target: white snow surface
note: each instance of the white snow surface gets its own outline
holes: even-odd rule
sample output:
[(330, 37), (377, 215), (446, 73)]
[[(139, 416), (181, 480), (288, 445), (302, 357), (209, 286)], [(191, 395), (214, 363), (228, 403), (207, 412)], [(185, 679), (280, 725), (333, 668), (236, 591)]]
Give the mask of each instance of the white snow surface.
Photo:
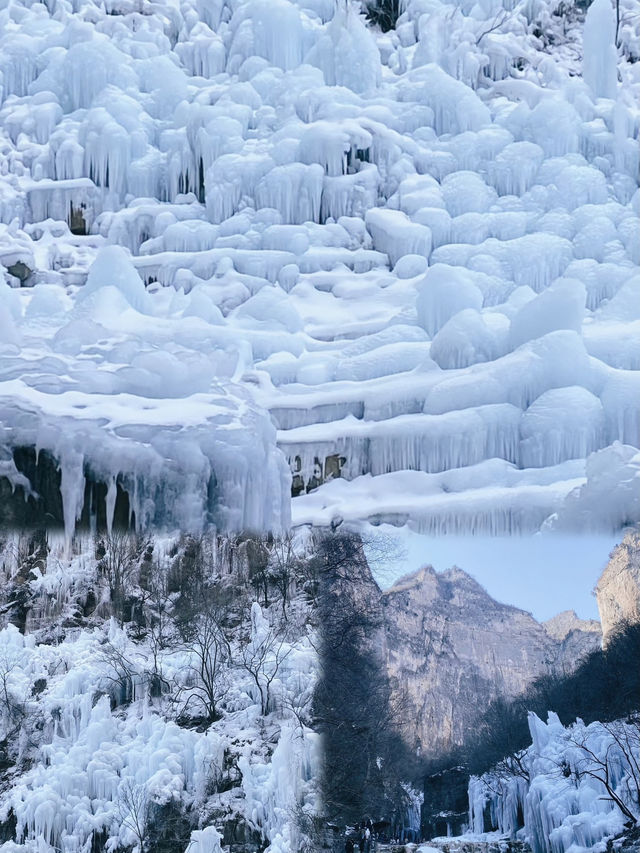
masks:
[[(285, 529), (292, 522), (326, 523), (340, 517), (408, 522), (423, 531), (529, 532), (545, 526), (613, 530), (640, 519), (640, 238), (639, 215), (640, 39), (637, 0), (621, 0), (620, 50), (613, 45), (614, 13), (610, 0), (595, 0), (585, 18), (555, 0), (406, 1), (395, 31), (383, 34), (368, 25), (353, 0), (186, 0), (178, 5), (164, 0), (1, 0), (0, 5), (0, 273), (0, 394), (2, 469), (9, 471), (13, 448), (26, 445), (51, 452), (60, 466), (67, 536), (81, 513), (86, 475), (127, 490), (138, 527)], [(28, 486), (12, 468), (11, 485), (27, 493)]]
[[(528, 782), (521, 774), (508, 777), (503, 773), (491, 771), (480, 777), (472, 777), (469, 786), (470, 836), (476, 840), (488, 839), (492, 834), (483, 835), (483, 809), (489, 807), (491, 819), (499, 834), (520, 838), (529, 844), (534, 853), (580, 853), (605, 849), (605, 841), (621, 832), (627, 819), (604, 786), (606, 765), (611, 792), (637, 817), (638, 804), (634, 795), (633, 775), (640, 757), (637, 729), (627, 721), (585, 724), (580, 720), (565, 728), (555, 713), (550, 712), (546, 724), (531, 712), (528, 719), (533, 744), (520, 755), (522, 765), (530, 776)], [(519, 828), (518, 813), (524, 815), (524, 827)]]

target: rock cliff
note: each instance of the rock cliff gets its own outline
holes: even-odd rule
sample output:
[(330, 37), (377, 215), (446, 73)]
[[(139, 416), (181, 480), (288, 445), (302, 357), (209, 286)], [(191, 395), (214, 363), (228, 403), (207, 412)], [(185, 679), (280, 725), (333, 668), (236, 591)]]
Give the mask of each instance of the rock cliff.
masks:
[(605, 644), (608, 638), (618, 625), (624, 622), (640, 622), (640, 531), (636, 530), (627, 533), (622, 542), (613, 550), (609, 562), (597, 584), (595, 591), (602, 624), (603, 639)]
[(530, 613), (496, 601), (467, 573), (455, 567), (442, 573), (426, 567), (401, 580), (381, 595), (385, 629), (385, 656), (388, 671), (395, 689), (406, 706), (404, 733), (409, 743), (424, 754), (460, 742), (486, 704), (497, 695), (510, 697), (519, 694), (538, 675), (573, 668), (578, 660), (602, 642), (598, 623), (581, 621), (572, 613), (561, 614), (545, 625), (536, 621)]

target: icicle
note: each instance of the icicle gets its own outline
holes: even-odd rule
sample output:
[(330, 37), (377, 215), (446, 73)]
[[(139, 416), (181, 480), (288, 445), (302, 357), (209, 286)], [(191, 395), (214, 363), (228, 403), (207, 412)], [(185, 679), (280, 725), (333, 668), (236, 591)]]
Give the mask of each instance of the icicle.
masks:
[(81, 517), (84, 501), (85, 484), (84, 469), (84, 458), (81, 453), (65, 450), (60, 462), (61, 481), (60, 486), (63, 508), (64, 526), (66, 542), (69, 548), (74, 535), (76, 522)]
[(112, 477), (108, 485), (106, 500), (106, 522), (108, 534), (111, 535), (113, 527), (113, 524), (117, 494), (117, 486), (116, 477)]

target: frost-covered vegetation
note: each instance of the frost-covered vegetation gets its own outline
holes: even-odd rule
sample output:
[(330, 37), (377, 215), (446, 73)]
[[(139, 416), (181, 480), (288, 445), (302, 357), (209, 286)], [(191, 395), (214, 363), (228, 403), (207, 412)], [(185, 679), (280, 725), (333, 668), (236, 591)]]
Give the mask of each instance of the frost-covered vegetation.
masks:
[(550, 712), (546, 724), (533, 713), (529, 718), (532, 745), (519, 755), (520, 772), (509, 775), (501, 771), (487, 773), (481, 777), (472, 779), (469, 788), (471, 830), (481, 835), (485, 830), (486, 817), (501, 834), (516, 835), (527, 841), (534, 853), (551, 853), (557, 851), (593, 849), (600, 842), (619, 835), (640, 822), (640, 719), (638, 715), (608, 723), (594, 722), (587, 726), (580, 720), (570, 726), (563, 727), (556, 714)]
[(290, 540), (267, 540), (249, 536), (158, 539), (115, 534), (77, 542), (71, 554), (40, 535), (2, 541), (2, 612), (7, 624), (0, 633), (0, 843), (3, 853), (39, 853), (132, 850), (138, 853), (217, 853), (232, 843), (251, 850), (291, 853), (306, 849), (317, 810), (318, 737), (311, 727), (311, 705), (317, 668), (311, 603), (315, 594), (314, 580)]
[[(640, 822), (640, 671), (636, 665), (640, 651), (640, 624), (620, 625), (608, 640), (604, 649), (589, 653), (575, 671), (563, 677), (554, 674), (537, 679), (525, 693), (514, 700), (496, 699), (484, 712), (476, 728), (461, 747), (429, 764), (425, 792), (430, 811), (424, 815), (428, 826), (439, 826), (438, 813), (448, 811), (453, 819), (466, 807), (466, 780), (470, 779), (468, 790), (470, 812), (467, 822), (472, 833), (497, 832), (528, 841), (535, 853), (562, 853), (574, 844), (588, 850), (605, 837), (617, 835), (625, 828)], [(442, 790), (442, 779), (449, 780), (449, 789)]]
[[(209, 520), (227, 530), (287, 528), (293, 479), (293, 520), (327, 523), (339, 517), (407, 521), (423, 531), (533, 531), (541, 526), (615, 529), (637, 518), (640, 474), (638, 147), (640, 76), (637, 1), (620, 0), (616, 47), (615, 7), (597, 0), (588, 8), (554, 0), (413, 1), (368, 3), (369, 24), (357, 3), (328, 0), (186, 0), (178, 5), (160, 0), (4, 0), (0, 9), (0, 263), (6, 285), (0, 288), (2, 484), (14, 515), (28, 501), (72, 534), (77, 520), (123, 515), (141, 530), (160, 524), (198, 529)], [(34, 465), (17, 464), (24, 449), (47, 452), (61, 472), (39, 489)]]

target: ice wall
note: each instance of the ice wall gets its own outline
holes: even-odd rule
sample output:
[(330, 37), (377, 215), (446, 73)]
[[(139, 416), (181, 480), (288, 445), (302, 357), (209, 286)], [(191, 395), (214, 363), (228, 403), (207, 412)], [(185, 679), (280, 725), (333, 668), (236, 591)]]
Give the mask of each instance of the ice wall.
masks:
[[(481, 834), (486, 831), (484, 816), (488, 807), (493, 827), (501, 833), (527, 841), (535, 853), (563, 853), (569, 849), (598, 850), (601, 842), (619, 833), (628, 818), (616, 803), (615, 798), (633, 813), (638, 812), (633, 793), (633, 775), (639, 757), (637, 736), (633, 723), (623, 720), (604, 724), (595, 722), (587, 726), (580, 720), (565, 728), (554, 713), (550, 713), (546, 724), (534, 714), (528, 715), (532, 745), (521, 753), (520, 762), (528, 774), (528, 780), (521, 774), (510, 774), (497, 770), (471, 779), (469, 787), (470, 828), (472, 832)], [(609, 792), (604, 784), (606, 778), (610, 787)]]
[[(66, 532), (92, 512), (84, 491), (126, 495), (135, 524), (275, 528), (288, 525), (292, 490), (294, 519), (330, 521), (342, 512), (414, 522), (422, 529), (532, 530), (547, 526), (615, 529), (639, 518), (634, 457), (640, 447), (638, 313), (639, 216), (640, 40), (629, 15), (629, 0), (621, 0), (620, 52), (613, 47), (613, 9), (607, 0), (594, 0), (584, 23), (546, 2), (405, 3), (395, 29), (384, 34), (367, 23), (355, 3), (320, 0), (158, 3), (148, 10), (128, 0), (31, 3), (15, 0), (1, 11), (0, 271), (8, 287), (0, 289), (0, 396), (7, 428), (2, 438), (6, 472), (20, 445), (48, 451), (60, 467)], [(464, 480), (439, 504), (425, 493), (420, 509), (404, 488), (413, 474)], [(353, 481), (352, 496), (376, 495), (384, 509), (343, 499), (332, 479)], [(10, 471), (2, 486), (22, 499), (25, 471)], [(491, 493), (482, 473), (496, 462), (506, 475)], [(617, 441), (630, 449), (609, 475), (601, 461), (620, 457)]]

